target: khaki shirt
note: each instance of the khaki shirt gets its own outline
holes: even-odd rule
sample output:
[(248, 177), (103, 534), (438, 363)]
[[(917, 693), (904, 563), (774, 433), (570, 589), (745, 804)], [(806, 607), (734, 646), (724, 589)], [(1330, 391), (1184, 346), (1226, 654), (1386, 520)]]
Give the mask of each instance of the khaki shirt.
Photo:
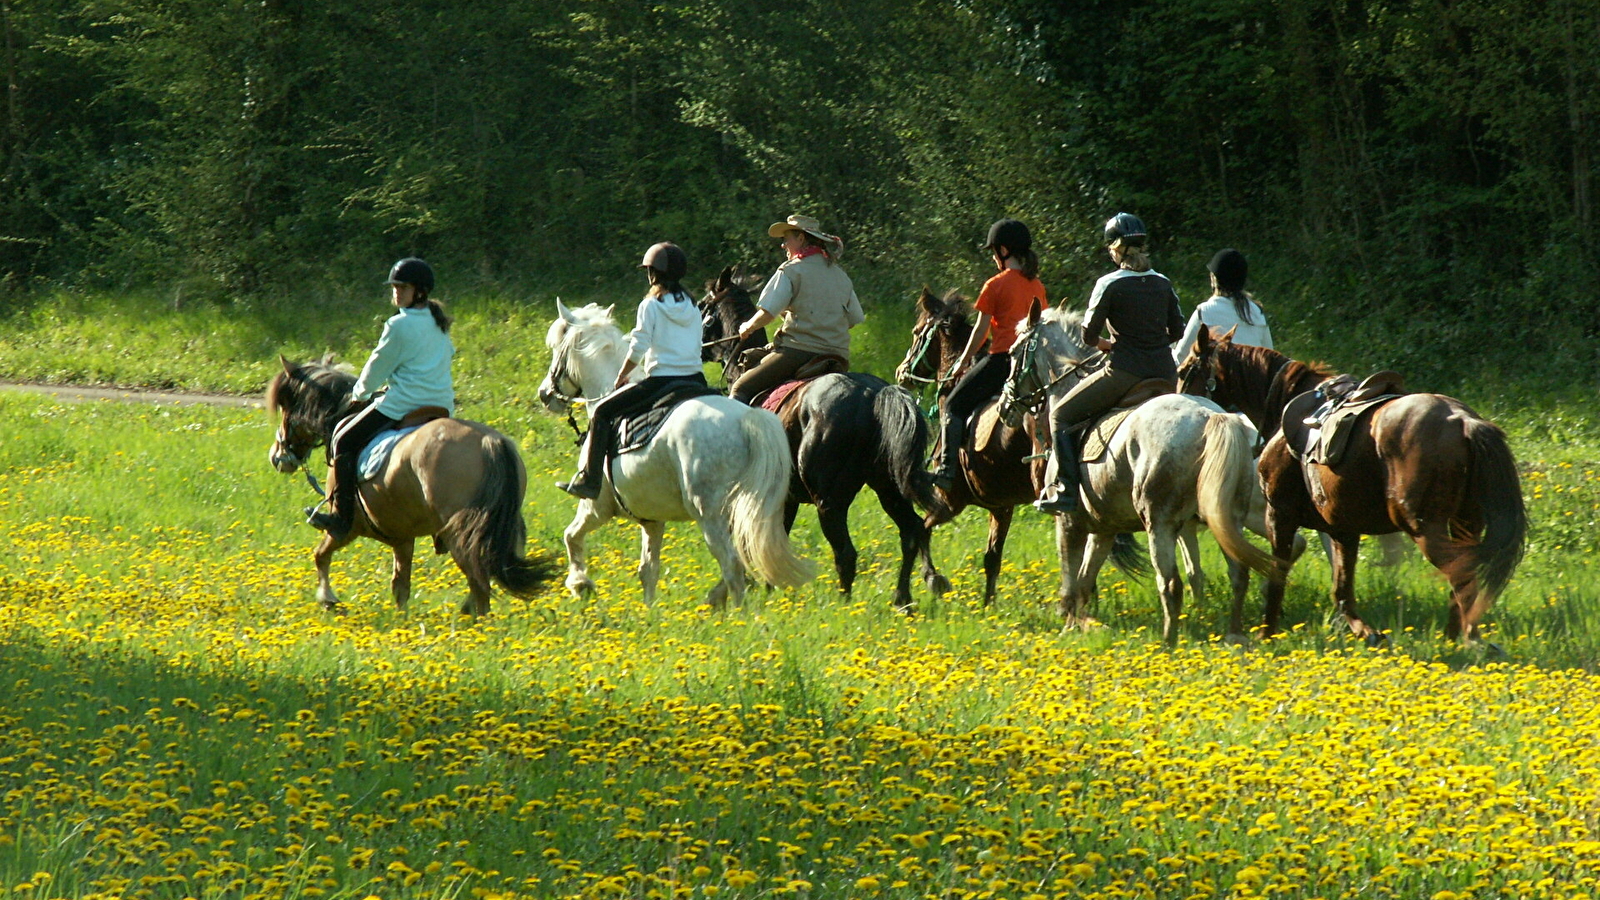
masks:
[(765, 286), (758, 301), (759, 308), (784, 320), (773, 341), (773, 346), (848, 357), (850, 350), (849, 329), (864, 320), (864, 315), (850, 279), (841, 267), (832, 263), (820, 252), (800, 259), (791, 259), (782, 264)]

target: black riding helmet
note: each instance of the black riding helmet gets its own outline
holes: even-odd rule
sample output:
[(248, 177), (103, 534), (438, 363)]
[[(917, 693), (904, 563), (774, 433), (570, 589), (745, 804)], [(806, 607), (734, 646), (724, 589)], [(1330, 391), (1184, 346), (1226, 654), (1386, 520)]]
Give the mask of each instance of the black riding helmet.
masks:
[(1207, 265), (1208, 270), (1216, 276), (1218, 288), (1224, 291), (1238, 291), (1244, 288), (1248, 275), (1248, 264), (1244, 255), (1236, 249), (1227, 248), (1217, 252)]
[(991, 251), (998, 247), (1004, 247), (1012, 254), (1026, 253), (1031, 250), (1032, 239), (1030, 231), (1023, 222), (1010, 218), (1005, 218), (995, 222), (990, 228), (983, 249)]
[(1147, 232), (1144, 223), (1137, 217), (1128, 213), (1120, 212), (1106, 222), (1104, 230), (1105, 243), (1109, 245), (1120, 239), (1129, 244), (1142, 243), (1147, 236)]
[(651, 246), (645, 253), (640, 266), (651, 269), (659, 273), (663, 281), (669, 284), (679, 282), (686, 274), (688, 261), (686, 253), (676, 244), (669, 242), (661, 242)]
[(385, 283), (389, 285), (404, 284), (414, 285), (423, 295), (430, 294), (435, 282), (434, 274), (429, 264), (419, 258), (409, 257), (400, 260), (392, 266), (388, 279)]

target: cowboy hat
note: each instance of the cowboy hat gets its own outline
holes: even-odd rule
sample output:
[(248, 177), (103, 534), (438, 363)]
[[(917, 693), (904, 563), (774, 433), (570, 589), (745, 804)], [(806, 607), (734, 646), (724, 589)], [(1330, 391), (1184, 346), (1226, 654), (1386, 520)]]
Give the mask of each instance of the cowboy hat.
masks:
[(826, 242), (838, 241), (836, 237), (823, 232), (817, 219), (809, 216), (791, 215), (783, 222), (775, 223), (769, 226), (768, 233), (770, 237), (783, 237), (789, 230), (800, 230)]

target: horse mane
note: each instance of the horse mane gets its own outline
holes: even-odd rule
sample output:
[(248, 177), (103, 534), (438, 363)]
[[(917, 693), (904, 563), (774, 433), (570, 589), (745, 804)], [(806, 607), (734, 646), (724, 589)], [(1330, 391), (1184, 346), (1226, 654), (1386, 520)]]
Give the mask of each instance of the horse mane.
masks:
[(1060, 307), (1052, 307), (1042, 311), (1037, 324), (1024, 320), (1018, 323), (1016, 338), (1019, 343), (1035, 330), (1049, 328), (1058, 329), (1070, 350), (1068, 356), (1080, 360), (1090, 354), (1091, 348), (1083, 346), (1081, 336), (1083, 315), (1081, 311), (1067, 309)]
[(269, 382), (266, 397), (269, 412), (275, 414), (285, 409), (290, 415), (318, 423), (330, 425), (346, 407), (352, 387), (357, 379), (353, 370), (348, 364), (336, 364), (329, 353), (322, 360), (298, 365), (284, 361), (285, 365)]
[(1234, 344), (1230, 341), (1217, 347), (1219, 361), (1233, 383), (1234, 396), (1267, 397), (1271, 391), (1273, 382), (1278, 380), (1287, 388), (1293, 387), (1309, 376), (1321, 380), (1339, 373), (1322, 362), (1296, 360), (1269, 348), (1259, 346)]

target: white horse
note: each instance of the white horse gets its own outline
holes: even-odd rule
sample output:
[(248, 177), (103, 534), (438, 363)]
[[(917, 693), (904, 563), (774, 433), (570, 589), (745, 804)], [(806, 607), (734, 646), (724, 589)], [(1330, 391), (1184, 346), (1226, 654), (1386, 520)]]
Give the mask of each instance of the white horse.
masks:
[[(638, 572), (646, 603), (654, 602), (665, 521), (696, 520), (723, 577), (705, 599), (713, 607), (722, 608), (728, 596), (743, 599), (749, 569), (774, 586), (793, 587), (811, 580), (815, 567), (793, 551), (783, 524), (784, 501), (788, 494), (792, 465), (789, 444), (776, 415), (717, 395), (688, 399), (673, 410), (647, 447), (616, 457), (597, 501), (582, 500), (563, 536), (570, 564), (565, 584), (578, 597), (594, 589), (586, 566), (585, 535), (620, 513), (640, 523), (641, 551)], [(552, 364), (538, 391), (543, 404), (553, 412), (567, 411), (574, 402), (598, 399), (610, 391), (626, 357), (626, 341), (608, 309), (592, 304), (571, 311), (557, 300), (558, 317), (546, 334)]]
[[(1197, 523), (1206, 524), (1230, 560), (1243, 565), (1229, 567), (1235, 589), (1228, 633), (1242, 634), (1242, 606), (1249, 568), (1265, 574), (1278, 573), (1280, 564), (1244, 537), (1242, 527), (1251, 518), (1261, 519), (1263, 507), (1253, 454), (1254, 430), (1210, 401), (1188, 395), (1167, 394), (1143, 403), (1118, 426), (1100, 460), (1080, 465), (1079, 511), (1056, 519), (1061, 574), (1060, 611), (1067, 626), (1086, 624), (1088, 605), (1095, 595), (1097, 575), (1118, 533), (1146, 531), (1163, 604), (1163, 636), (1170, 645), (1176, 641), (1183, 594), (1175, 553), (1182, 538), (1191, 589), (1198, 602), (1204, 585), (1198, 569)], [(1030, 406), (1047, 396), (1056, 403), (1082, 378), (1081, 363), (1093, 355), (1080, 341), (1081, 315), (1052, 309), (1041, 314), (1036, 304), (1012, 348), (1012, 372), (1002, 396), (1002, 415), (1018, 416), (1017, 406)]]

